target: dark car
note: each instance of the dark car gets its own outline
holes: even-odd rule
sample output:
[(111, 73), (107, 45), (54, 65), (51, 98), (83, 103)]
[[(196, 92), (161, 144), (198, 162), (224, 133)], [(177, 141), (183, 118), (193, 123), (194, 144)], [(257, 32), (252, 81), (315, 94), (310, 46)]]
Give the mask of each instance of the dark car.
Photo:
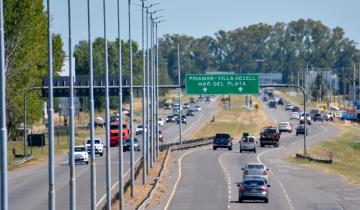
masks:
[(268, 104), (269, 108), (277, 108), (277, 103), (275, 101), (271, 100), (271, 102), (270, 100)]
[(229, 148), (227, 149), (232, 150), (232, 142), (233, 138), (228, 134), (216, 134), (214, 139), (213, 142), (213, 149), (216, 150), (218, 148)]
[[(183, 115), (182, 114), (181, 119), (182, 124), (187, 124), (187, 120), (185, 115)], [(180, 121), (179, 117), (176, 117), (175, 121), (178, 125), (180, 122)]]
[(239, 190), (239, 197), (238, 199), (241, 204), (244, 200), (256, 200), (254, 201), (260, 200), (265, 201), (263, 202), (268, 203), (269, 195), (269, 191), (270, 185), (268, 185), (266, 181), (262, 178), (246, 178), (242, 183), (238, 184)]
[[(303, 124), (299, 124), (301, 125), (297, 126), (296, 131), (296, 136), (299, 134), (305, 134), (305, 125)], [(306, 128), (307, 132), (306, 130), (306, 135), (308, 135), (308, 127)]]
[(170, 116), (167, 116), (165, 121), (167, 122), (165, 123), (171, 122), (175, 122), (176, 118), (174, 115), (169, 115)]
[(324, 120), (323, 116), (320, 114), (315, 114), (313, 118), (314, 123), (315, 121), (319, 121), (323, 122)]
[(194, 111), (193, 110), (189, 110), (186, 112), (186, 116), (195, 116)]
[(195, 98), (191, 97), (190, 99), (189, 97), (189, 102), (192, 103), (196, 103), (195, 100)]
[(299, 112), (300, 111), (300, 107), (296, 106), (293, 106), (292, 110), (290, 111), (295, 112)]

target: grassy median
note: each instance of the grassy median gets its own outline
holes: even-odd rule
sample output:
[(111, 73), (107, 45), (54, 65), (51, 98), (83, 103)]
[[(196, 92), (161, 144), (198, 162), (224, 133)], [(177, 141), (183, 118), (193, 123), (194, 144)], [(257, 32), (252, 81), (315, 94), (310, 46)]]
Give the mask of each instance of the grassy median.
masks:
[(261, 127), (268, 125), (274, 125), (266, 113), (261, 109), (261, 105), (256, 97), (252, 97), (253, 101), (253, 105), (258, 104), (260, 108), (256, 109), (250, 109), (244, 106), (245, 102), (245, 96), (231, 96), (231, 107), (229, 108), (221, 103), (221, 97), (218, 97), (216, 103), (217, 107), (217, 111), (214, 115), (215, 117), (215, 121), (206, 123), (203, 127), (196, 131), (192, 134), (195, 138), (214, 135), (217, 133), (228, 133), (236, 138), (240, 138), (244, 132), (248, 132), (252, 135), (257, 135), (260, 131)]
[(327, 172), (333, 174), (343, 177), (347, 180), (355, 184), (360, 185), (360, 127), (357, 125), (347, 127), (343, 125), (337, 124), (335, 125), (342, 131), (339, 137), (332, 140), (323, 142), (312, 146), (308, 149), (309, 154), (313, 156), (323, 158), (327, 158), (328, 154), (330, 151), (334, 153), (333, 161), (332, 165), (316, 163), (305, 160), (296, 159), (295, 157), (290, 158), (290, 162), (307, 166), (313, 167)]

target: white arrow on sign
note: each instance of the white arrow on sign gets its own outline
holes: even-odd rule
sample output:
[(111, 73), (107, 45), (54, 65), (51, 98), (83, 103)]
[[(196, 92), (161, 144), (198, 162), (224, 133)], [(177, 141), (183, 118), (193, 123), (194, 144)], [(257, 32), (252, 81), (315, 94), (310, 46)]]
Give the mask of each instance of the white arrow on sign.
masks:
[(204, 92), (207, 92), (207, 88), (205, 86), (203, 89)]
[(242, 92), (243, 88), (241, 87), (238, 88), (239, 92)]

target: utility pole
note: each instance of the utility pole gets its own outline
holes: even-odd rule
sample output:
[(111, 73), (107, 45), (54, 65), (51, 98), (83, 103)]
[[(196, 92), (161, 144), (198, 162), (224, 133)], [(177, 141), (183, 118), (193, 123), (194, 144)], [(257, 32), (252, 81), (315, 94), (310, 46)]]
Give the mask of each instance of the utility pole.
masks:
[(8, 210), (8, 166), (7, 147), (7, 143), (8, 139), (7, 139), (6, 116), (6, 83), (5, 70), (6, 72), (5, 65), (5, 58), (4, 27), (4, 17), (3, 4), (3, 0), (0, 0), (0, 140), (1, 144), (0, 148), (1, 150), (0, 159), (1, 165), (0, 163), (1, 171), (1, 202), (0, 206), (2, 210)]
[(355, 82), (356, 76), (356, 71), (355, 73), (356, 69), (356, 65), (354, 61), (353, 77), (353, 100), (355, 103), (356, 97), (356, 87), (355, 84), (356, 86)]
[(177, 47), (178, 49), (177, 48), (178, 53), (177, 51), (178, 57), (178, 81), (179, 87), (178, 91), (179, 95), (179, 135), (180, 145), (182, 145), (182, 120), (181, 109), (182, 107), (181, 102), (182, 104), (181, 97), (181, 77), (180, 60), (180, 52), (179, 43)]
[(145, 73), (146, 69), (145, 64), (145, 50), (144, 31), (144, 19), (145, 5), (144, 0), (142, 0), (141, 4), (142, 6), (142, 49), (143, 53), (142, 68), (142, 124), (143, 128), (142, 137), (142, 148), (143, 166), (143, 170), (142, 181), (144, 186), (146, 183), (146, 174), (147, 176), (146, 168), (147, 170), (146, 161), (146, 138), (148, 130), (149, 125), (146, 124), (145, 119), (145, 96), (146, 92), (145, 81)]
[(73, 58), (72, 45), (72, 29), (71, 8), (71, 2), (72, 1), (68, 0), (68, 19), (69, 41), (69, 67), (70, 87), (70, 91), (69, 89), (70, 95), (70, 143), (69, 147), (70, 163), (70, 174), (69, 187), (70, 187), (69, 191), (70, 206), (69, 205), (70, 210), (75, 210), (76, 208), (76, 184), (75, 165), (74, 156), (75, 136), (75, 132), (74, 111), (74, 76), (75, 74), (74, 69), (75, 69), (72, 62)]
[(117, 3), (117, 21), (118, 27), (117, 25), (118, 31), (118, 49), (119, 71), (119, 108), (118, 106), (119, 112), (119, 164), (119, 171), (118, 175), (119, 179), (119, 210), (124, 210), (124, 189), (123, 166), (123, 137), (122, 133), (123, 127), (123, 120), (122, 113), (123, 101), (122, 74), (122, 52), (121, 33), (121, 29), (120, 25), (121, 21), (120, 16), (120, 0), (118, 0)]

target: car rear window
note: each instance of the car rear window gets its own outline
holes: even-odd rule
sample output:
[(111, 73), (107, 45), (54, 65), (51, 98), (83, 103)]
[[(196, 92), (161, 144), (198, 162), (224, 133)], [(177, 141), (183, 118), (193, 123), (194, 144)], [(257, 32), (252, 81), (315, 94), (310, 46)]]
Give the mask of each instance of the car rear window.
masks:
[(86, 148), (84, 147), (76, 147), (74, 148), (75, 152), (82, 152), (86, 151)]
[(215, 138), (230, 138), (230, 135), (228, 134), (216, 134)]
[(248, 167), (246, 168), (251, 169), (264, 169), (264, 166), (262, 165), (255, 164), (253, 165), (248, 165)]
[(274, 128), (268, 128), (264, 130), (266, 131), (264, 132), (269, 133), (276, 133), (276, 129)]
[(262, 180), (245, 180), (243, 184), (246, 185), (265, 185), (265, 182)]

